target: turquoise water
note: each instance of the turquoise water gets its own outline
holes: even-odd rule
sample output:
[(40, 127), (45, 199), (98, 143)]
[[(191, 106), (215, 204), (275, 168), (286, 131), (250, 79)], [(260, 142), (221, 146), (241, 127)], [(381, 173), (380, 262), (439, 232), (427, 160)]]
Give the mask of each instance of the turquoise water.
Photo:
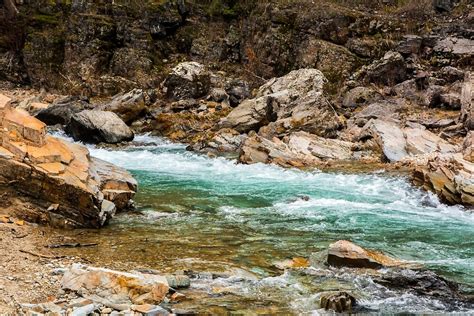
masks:
[[(267, 165), (241, 165), (223, 158), (212, 158), (185, 151), (184, 146), (141, 135), (137, 140), (145, 144), (121, 150), (92, 149), (90, 154), (129, 169), (139, 182), (140, 191), (135, 200), (140, 213), (118, 216), (109, 227), (96, 233), (101, 236), (103, 249), (89, 250), (91, 256), (99, 255), (95, 250), (117, 261), (126, 252), (130, 262), (145, 263), (162, 270), (190, 269), (200, 271), (233, 270), (245, 275), (239, 282), (222, 281), (227, 289), (242, 301), (266, 290), (265, 298), (292, 311), (306, 312), (317, 308), (314, 290), (319, 286), (305, 284), (309, 279), (286, 272), (282, 276), (275, 267), (276, 262), (297, 256), (308, 257), (313, 253), (326, 249), (329, 243), (345, 238), (368, 248), (380, 250), (395, 257), (420, 263), (450, 279), (461, 283), (465, 291), (472, 292), (474, 287), (474, 214), (460, 207), (441, 204), (433, 195), (413, 187), (406, 178), (389, 176), (379, 173), (357, 175), (289, 170)], [(364, 300), (365, 304), (378, 311), (409, 312), (443, 311), (444, 306), (440, 302), (385, 293), (375, 286)], [(128, 244), (139, 250), (132, 253), (126, 243), (113, 243), (116, 239), (128, 240)], [(355, 282), (351, 278), (350, 283), (356, 283), (367, 290), (369, 280)], [(281, 297), (292, 297), (291, 302), (282, 302)], [(209, 282), (196, 286), (209, 287)]]

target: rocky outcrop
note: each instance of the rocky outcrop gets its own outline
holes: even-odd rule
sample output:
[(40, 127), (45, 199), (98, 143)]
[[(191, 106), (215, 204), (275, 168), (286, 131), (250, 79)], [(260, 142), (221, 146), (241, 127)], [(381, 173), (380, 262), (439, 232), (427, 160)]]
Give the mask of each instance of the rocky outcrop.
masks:
[(93, 298), (96, 302), (111, 306), (112, 305), (126, 305), (127, 307), (132, 304), (140, 305), (149, 304), (158, 305), (164, 300), (170, 289), (166, 276), (137, 273), (129, 273), (116, 271), (100, 268), (89, 267), (78, 264), (74, 264), (71, 268), (67, 270), (62, 279), (62, 289), (81, 293), (82, 296)]
[(452, 145), (438, 136), (427, 130), (422, 125), (415, 125), (412, 127), (401, 128), (399, 122), (391, 120), (375, 119), (371, 119), (364, 127), (359, 137), (360, 140), (364, 141), (368, 139), (374, 139), (380, 148), (383, 154), (383, 158), (391, 162), (396, 162), (412, 156), (423, 155), (434, 153), (446, 153), (453, 152), (457, 149)]
[(131, 199), (136, 191), (137, 184), (127, 171), (104, 162), (91, 158), (88, 151), (85, 147), (71, 143), (46, 135), (46, 128), (45, 124), (32, 117), (26, 111), (10, 108), (8, 99), (0, 94), (0, 185), (7, 185), (6, 189), (10, 191), (19, 199), (27, 200), (38, 207), (34, 210), (16, 208), (14, 203), (11, 211), (20, 217), (33, 221), (44, 223), (49, 223), (54, 226), (79, 227), (101, 227), (113, 216), (118, 209), (123, 209), (131, 205)]
[(311, 134), (304, 132), (295, 132), (285, 137), (281, 140), (277, 138), (269, 139), (254, 134), (246, 139), (242, 146), (239, 158), (240, 162), (249, 164), (256, 163), (271, 163), (286, 167), (306, 167), (315, 166), (324, 161), (331, 160), (337, 160), (341, 161), (354, 159), (353, 148), (355, 144), (335, 139), (327, 139)]
[(334, 136), (336, 131), (342, 126), (337, 114), (324, 96), (323, 90), (326, 79), (320, 71), (315, 69), (301, 69), (293, 71), (282, 77), (272, 79), (259, 88), (255, 98), (244, 101), (229, 114), (226, 118), (222, 119), (219, 125), (223, 128), (232, 128), (240, 132), (247, 132), (252, 130), (259, 131), (267, 137), (277, 136), (295, 131), (304, 131), (321, 136)]
[(168, 76), (163, 84), (166, 89), (166, 96), (173, 100), (178, 100), (203, 97), (209, 92), (211, 84), (209, 73), (203, 65), (196, 62), (185, 62), (177, 65)]
[(332, 266), (341, 267), (364, 268), (370, 268), (377, 269), (385, 267), (399, 267), (404, 265), (405, 263), (375, 251), (365, 249), (349, 241), (341, 240), (329, 245), (327, 257), (327, 263)]
[(357, 75), (363, 81), (369, 83), (373, 83), (383, 85), (387, 85), (391, 86), (406, 80), (407, 76), (407, 68), (406, 63), (402, 55), (398, 52), (388, 51), (384, 56), (384, 57), (367, 66), (362, 68)]
[(451, 204), (463, 204), (469, 207), (474, 207), (474, 163), (468, 161), (464, 159), (461, 153), (451, 154), (439, 155), (428, 160), (426, 164), (421, 164), (417, 166), (414, 175), (414, 183), (421, 186), (427, 190), (435, 192), (442, 200)]
[(101, 142), (113, 144), (133, 140), (134, 134), (132, 131), (115, 113), (106, 111), (85, 110), (72, 116), (70, 122), (66, 127), (66, 132), (77, 141), (82, 141), (90, 143), (101, 143)]

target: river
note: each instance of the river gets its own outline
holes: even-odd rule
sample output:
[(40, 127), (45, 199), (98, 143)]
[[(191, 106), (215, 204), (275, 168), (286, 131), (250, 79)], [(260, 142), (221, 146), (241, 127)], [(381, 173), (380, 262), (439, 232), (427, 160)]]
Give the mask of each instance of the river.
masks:
[(445, 311), (450, 309), (438, 300), (393, 292), (371, 282), (370, 277), (362, 275), (355, 279), (341, 271), (337, 281), (309, 274), (278, 270), (275, 266), (279, 261), (294, 257), (308, 257), (327, 248), (330, 243), (342, 239), (348, 239), (364, 247), (382, 251), (397, 258), (419, 263), (449, 279), (460, 283), (463, 290), (468, 293), (474, 292), (474, 215), (461, 207), (444, 205), (433, 195), (412, 186), (406, 177), (389, 175), (379, 172), (364, 174), (325, 173), (316, 171), (290, 170), (264, 164), (242, 165), (224, 158), (213, 158), (186, 151), (185, 146), (149, 136), (137, 136), (138, 145), (118, 150), (102, 149), (89, 146), (92, 155), (129, 169), (139, 182), (139, 192), (135, 199), (138, 212), (117, 215), (106, 229), (81, 231), (82, 240), (100, 241), (99, 248), (81, 249), (81, 256), (105, 263), (113, 261), (126, 261), (136, 266), (142, 265), (166, 272), (182, 270), (227, 272), (224, 278), (202, 272), (187, 296), (195, 299), (182, 304), (184, 308), (201, 309), (211, 313), (218, 313), (229, 310), (253, 313), (303, 313), (317, 310), (318, 291), (346, 288), (361, 292), (360, 303), (372, 311), (395, 313), (407, 312), (428, 313)]

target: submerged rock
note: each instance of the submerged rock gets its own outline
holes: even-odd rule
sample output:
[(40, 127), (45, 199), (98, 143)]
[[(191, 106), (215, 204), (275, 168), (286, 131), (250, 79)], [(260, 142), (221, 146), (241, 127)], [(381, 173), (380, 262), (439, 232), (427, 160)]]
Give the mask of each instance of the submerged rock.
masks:
[(90, 143), (101, 143), (101, 142), (113, 144), (133, 140), (134, 134), (130, 128), (113, 112), (103, 111), (86, 110), (72, 116), (70, 123), (66, 127), (66, 132), (70, 135), (77, 141), (82, 141)]
[(131, 199), (135, 193), (137, 184), (127, 171), (96, 159), (92, 159), (87, 148), (46, 135), (46, 125), (24, 111), (10, 108), (8, 99), (0, 95), (0, 186), (3, 182), (8, 184), (6, 189), (11, 190), (18, 199), (26, 200), (38, 207), (34, 209), (13, 208), (12, 211), (19, 217), (56, 226), (79, 227), (101, 227), (114, 215), (116, 210), (131, 204)]
[(332, 310), (338, 313), (351, 312), (353, 308), (356, 304), (356, 299), (350, 294), (346, 292), (326, 292), (321, 294), (320, 301), (320, 307), (326, 310)]
[(330, 266), (361, 268), (371, 268), (376, 269), (384, 267), (396, 267), (407, 264), (403, 262), (390, 257), (378, 252), (370, 250), (367, 250), (349, 241), (341, 240), (330, 245), (328, 249), (327, 262)]

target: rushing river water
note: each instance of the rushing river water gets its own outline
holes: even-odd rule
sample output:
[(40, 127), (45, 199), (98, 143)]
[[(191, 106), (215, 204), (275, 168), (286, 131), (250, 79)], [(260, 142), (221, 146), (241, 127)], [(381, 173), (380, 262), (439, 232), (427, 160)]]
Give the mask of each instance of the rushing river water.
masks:
[(192, 286), (203, 295), (184, 307), (207, 306), (207, 312), (217, 313), (227, 310), (254, 312), (297, 313), (317, 310), (318, 291), (330, 289), (357, 288), (362, 294), (361, 301), (366, 307), (378, 312), (439, 312), (447, 309), (441, 302), (409, 294), (399, 295), (372, 283), (369, 277), (358, 277), (339, 275), (339, 282), (315, 280), (311, 276), (279, 271), (274, 265), (279, 261), (297, 256), (305, 257), (327, 248), (330, 243), (342, 239), (348, 239), (365, 247), (380, 250), (398, 258), (417, 262), (462, 285), (463, 291), (474, 292), (474, 215), (459, 207), (443, 205), (432, 195), (413, 187), (406, 178), (389, 176), (380, 173), (366, 174), (341, 174), (288, 170), (268, 165), (241, 165), (223, 158), (211, 158), (186, 151), (184, 146), (169, 143), (163, 140), (141, 135), (137, 140), (146, 144), (119, 150), (91, 148), (91, 155), (129, 169), (139, 182), (139, 194), (135, 197), (139, 213), (127, 214), (116, 217), (109, 226), (99, 231), (83, 232), (83, 240), (100, 241), (99, 248), (81, 249), (82, 256), (108, 261), (126, 260), (138, 266), (142, 264), (167, 272), (183, 269), (198, 271), (226, 271), (232, 274), (227, 278), (206, 278), (206, 273)]

